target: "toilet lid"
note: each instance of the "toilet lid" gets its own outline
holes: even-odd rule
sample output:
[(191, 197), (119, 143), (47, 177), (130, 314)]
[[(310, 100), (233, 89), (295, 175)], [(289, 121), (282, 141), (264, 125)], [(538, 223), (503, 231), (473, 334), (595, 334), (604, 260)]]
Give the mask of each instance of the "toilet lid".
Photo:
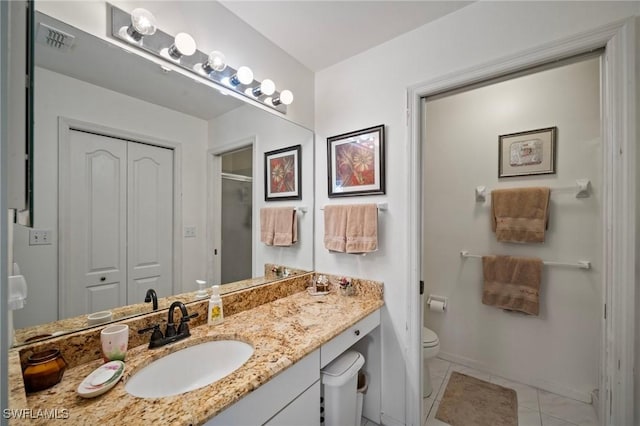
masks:
[(425, 327), (423, 327), (423, 346), (432, 346), (438, 343), (438, 337), (435, 332)]

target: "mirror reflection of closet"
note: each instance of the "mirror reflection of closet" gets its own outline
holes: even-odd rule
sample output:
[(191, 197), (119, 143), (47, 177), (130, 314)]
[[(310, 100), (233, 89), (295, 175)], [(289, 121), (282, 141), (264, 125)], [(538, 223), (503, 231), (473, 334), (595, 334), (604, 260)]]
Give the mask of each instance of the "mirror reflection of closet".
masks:
[(239, 150), (221, 154), (221, 172), (219, 176), (221, 183), (221, 246), (225, 247), (219, 254), (221, 258), (221, 282), (233, 282), (252, 278), (252, 220), (253, 198), (253, 147), (250, 146)]

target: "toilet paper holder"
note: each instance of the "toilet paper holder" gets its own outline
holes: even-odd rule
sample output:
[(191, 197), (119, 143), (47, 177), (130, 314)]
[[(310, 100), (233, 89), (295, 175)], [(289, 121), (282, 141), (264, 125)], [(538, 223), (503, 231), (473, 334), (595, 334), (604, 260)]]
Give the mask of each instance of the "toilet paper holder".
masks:
[(442, 303), (443, 307), (442, 309), (445, 310), (447, 309), (448, 299), (447, 297), (435, 295), (429, 295), (427, 299), (427, 306), (431, 307), (431, 303), (434, 302), (438, 302)]

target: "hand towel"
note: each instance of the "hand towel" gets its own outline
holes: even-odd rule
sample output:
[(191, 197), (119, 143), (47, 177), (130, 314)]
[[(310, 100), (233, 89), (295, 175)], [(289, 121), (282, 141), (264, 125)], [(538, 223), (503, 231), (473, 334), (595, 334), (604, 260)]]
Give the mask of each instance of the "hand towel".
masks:
[(327, 205), (324, 209), (324, 242), (325, 248), (331, 251), (345, 252), (346, 246), (346, 240), (347, 218), (348, 206), (342, 205)]
[(281, 207), (279, 208), (272, 208), (275, 212), (274, 234), (273, 243), (274, 246), (290, 246), (296, 242), (297, 242), (297, 213), (294, 207)]
[(378, 216), (377, 204), (361, 204), (359, 205), (350, 205), (347, 209), (346, 236), (346, 244), (345, 251), (348, 253), (365, 253), (377, 250)]
[(539, 258), (533, 258), (502, 256), (482, 256), (484, 282), (483, 286), (482, 303), (504, 309), (518, 311), (531, 315), (539, 315), (539, 294), (543, 263)]
[(549, 204), (550, 189), (546, 187), (534, 187), (530, 188), (495, 190), (491, 192), (492, 204), (492, 229), (496, 234), (497, 240), (503, 242), (514, 242), (525, 243), (532, 242), (543, 243), (545, 238), (545, 230), (548, 226)]
[(276, 217), (274, 209), (270, 208), (260, 208), (260, 241), (267, 245), (273, 245), (274, 236), (275, 232), (275, 221)]

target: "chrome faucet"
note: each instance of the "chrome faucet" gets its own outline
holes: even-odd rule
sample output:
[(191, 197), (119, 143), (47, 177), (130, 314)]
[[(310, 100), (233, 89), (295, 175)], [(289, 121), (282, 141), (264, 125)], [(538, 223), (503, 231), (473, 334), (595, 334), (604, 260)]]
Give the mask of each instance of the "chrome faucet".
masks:
[[(172, 303), (169, 309), (167, 324), (164, 335), (161, 330), (159, 324), (155, 324), (149, 327), (139, 330), (138, 333), (142, 334), (149, 331), (153, 331), (149, 345), (149, 349), (160, 347), (183, 339), (190, 336), (190, 333), (188, 323), (191, 319), (197, 317), (199, 313), (196, 313), (189, 315), (186, 306), (180, 300)], [(178, 328), (175, 327), (173, 314), (176, 307), (180, 308), (182, 315)]]
[(147, 303), (152, 302), (153, 307), (153, 311), (159, 310), (158, 309), (158, 304), (157, 295), (154, 289), (148, 289), (145, 296), (144, 302)]

